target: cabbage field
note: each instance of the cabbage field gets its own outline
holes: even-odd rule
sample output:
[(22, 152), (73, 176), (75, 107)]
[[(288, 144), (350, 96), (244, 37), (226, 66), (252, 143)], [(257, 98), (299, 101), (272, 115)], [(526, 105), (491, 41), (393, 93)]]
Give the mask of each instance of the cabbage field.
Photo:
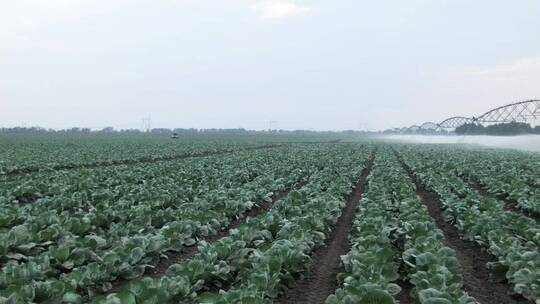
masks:
[(492, 149), (461, 145), (388, 143), (368, 139), (348, 142), (236, 140), (99, 139), (71, 140), (27, 138), (0, 141), (0, 303), (94, 303), (98, 304), (179, 303), (348, 303), (384, 304), (401, 303), (441, 304), (540, 303), (540, 153)]

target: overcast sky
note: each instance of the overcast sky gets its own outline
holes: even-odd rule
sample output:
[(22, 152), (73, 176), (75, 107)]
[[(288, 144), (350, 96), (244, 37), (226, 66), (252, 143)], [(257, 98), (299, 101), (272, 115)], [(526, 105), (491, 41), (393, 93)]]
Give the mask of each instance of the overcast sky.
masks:
[(478, 115), (496, 106), (540, 96), (540, 0), (409, 0), (405, 1), (317, 0), (0, 0), (0, 126), (91, 127), (140, 128), (142, 117), (151, 116), (153, 127), (209, 127), (262, 129), (268, 127), (268, 121), (278, 121), (277, 127), (285, 129), (378, 129), (407, 126), (428, 121), (440, 121), (452, 115)]

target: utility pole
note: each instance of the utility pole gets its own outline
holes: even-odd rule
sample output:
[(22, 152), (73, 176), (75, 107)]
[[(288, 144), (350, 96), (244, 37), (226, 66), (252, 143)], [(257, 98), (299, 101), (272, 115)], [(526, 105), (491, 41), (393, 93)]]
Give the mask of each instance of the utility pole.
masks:
[(269, 121), (268, 122), (268, 131), (272, 131), (272, 129), (277, 129), (277, 127), (278, 121), (275, 121), (271, 120)]
[(144, 116), (141, 120), (142, 126), (142, 130), (146, 132), (149, 132), (151, 128), (151, 117), (149, 116), (145, 117)]

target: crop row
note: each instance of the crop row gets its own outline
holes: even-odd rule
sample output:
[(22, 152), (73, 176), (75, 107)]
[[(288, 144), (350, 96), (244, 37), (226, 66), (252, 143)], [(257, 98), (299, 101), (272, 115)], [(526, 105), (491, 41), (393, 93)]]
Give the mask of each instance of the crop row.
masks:
[(95, 303), (144, 303), (148, 302), (161, 303), (271, 303), (278, 295), (293, 280), (293, 276), (306, 270), (310, 263), (309, 255), (315, 246), (322, 244), (339, 216), (345, 203), (343, 197), (351, 192), (369, 157), (369, 150), (364, 148), (355, 151), (323, 156), (318, 160), (327, 166), (313, 174), (307, 184), (299, 190), (291, 192), (286, 198), (278, 202), (265, 214), (250, 220), (233, 231), (231, 235), (211, 244), (200, 245), (200, 253), (190, 260), (171, 266), (163, 277), (154, 279), (150, 278), (132, 282), (122, 290), (106, 297), (95, 299)]
[[(320, 152), (314, 149), (299, 153), (283, 152), (265, 152), (216, 160), (202, 160), (191, 162), (146, 165), (130, 173), (128, 169), (122, 173), (127, 179), (112, 191), (104, 185), (104, 191), (96, 193), (97, 186), (79, 196), (71, 193), (44, 198), (22, 207), (15, 203), (10, 210), (21, 212), (23, 222), (3, 229), (2, 238), (4, 266), (0, 275), (0, 295), (39, 299), (45, 299), (59, 295), (58, 289), (84, 290), (88, 288), (107, 289), (110, 281), (120, 278), (129, 279), (142, 275), (146, 268), (158, 262), (163, 253), (195, 244), (197, 238), (213, 234), (227, 226), (231, 219), (254, 207), (255, 202), (269, 199), (274, 192), (283, 190), (306, 177), (319, 167), (316, 157)], [(72, 184), (89, 184), (100, 179), (87, 178), (92, 174), (82, 174)], [(12, 204), (8, 199), (5, 205)]]
[(153, 160), (173, 157), (182, 155), (194, 155), (204, 153), (213, 153), (224, 151), (240, 150), (251, 147), (261, 146), (261, 143), (243, 141), (221, 140), (191, 140), (187, 139), (176, 141), (165, 138), (139, 137), (80, 137), (76, 138), (64, 137), (2, 137), (0, 148), (0, 174), (23, 172), (30, 172), (38, 170), (50, 170), (56, 168), (65, 168), (89, 165), (105, 165), (128, 161)]
[(495, 199), (483, 197), (476, 191), (472, 189), (451, 171), (440, 170), (442, 167), (436, 157), (426, 157), (418, 153), (416, 149), (409, 147), (399, 147), (405, 162), (410, 166), (421, 183), (427, 188), (437, 193), (444, 205), (446, 220), (453, 222), (465, 239), (475, 241), (481, 245), (487, 247), (490, 253), (497, 257), (498, 261), (489, 264), (497, 279), (509, 281), (514, 286), (514, 291), (533, 301), (540, 302), (540, 230), (533, 220), (513, 212), (505, 211), (501, 202)]
[(463, 290), (463, 281), (460, 267), (454, 251), (445, 245), (444, 236), (430, 217), (426, 209), (419, 200), (411, 181), (388, 147), (381, 148), (370, 175), (368, 189), (360, 203), (350, 238), (351, 248), (350, 252), (342, 258), (345, 271), (337, 277), (344, 285), (327, 299), (327, 303), (396, 303), (396, 299), (401, 290), (399, 283), (408, 279), (413, 286), (412, 297), (419, 303), (476, 303), (474, 299), (468, 296)]
[[(4, 219), (10, 217), (11, 221), (4, 226), (2, 257), (23, 260), (52, 245), (66, 249), (83, 246), (76, 242), (89, 235), (96, 239), (103, 239), (109, 243), (117, 241), (123, 237), (164, 228), (165, 224), (188, 215), (201, 220), (212, 215), (211, 209), (221, 204), (232, 212), (241, 211), (249, 207), (251, 197), (262, 201), (270, 193), (296, 181), (287, 179), (288, 176), (298, 179), (301, 172), (298, 166), (294, 165), (285, 170), (277, 165), (284, 160), (285, 155), (275, 155), (271, 158), (266, 158), (262, 157), (218, 159), (210, 159), (185, 163), (165, 164), (123, 170), (111, 174), (117, 185), (113, 187), (108, 183), (103, 183), (99, 178), (104, 173), (99, 170), (89, 173), (83, 170), (79, 176), (70, 175), (71, 185), (68, 180), (60, 181), (69, 186), (76, 185), (71, 190), (37, 200), (22, 207), (16, 203), (10, 203), (8, 195), (2, 214)], [(237, 163), (243, 159), (248, 166), (239, 169)], [(266, 190), (264, 185), (272, 185), (271, 191), (263, 193), (259, 190)]]
[(488, 150), (490, 149), (479, 150), (447, 148), (438, 146), (430, 148), (416, 149), (420, 154), (436, 162), (438, 168), (442, 171), (456, 172), (458, 176), (463, 177), (468, 181), (478, 183), (494, 194), (506, 197), (515, 203), (516, 207), (533, 214), (540, 215), (540, 157), (532, 153), (512, 151)]

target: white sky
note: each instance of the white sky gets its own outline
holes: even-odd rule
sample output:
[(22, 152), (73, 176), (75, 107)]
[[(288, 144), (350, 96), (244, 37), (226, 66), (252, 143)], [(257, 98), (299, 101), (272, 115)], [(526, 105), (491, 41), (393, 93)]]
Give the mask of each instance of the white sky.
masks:
[(112, 126), (119, 128), (140, 128), (142, 116), (151, 116), (153, 127), (208, 127), (266, 129), (270, 120), (278, 121), (277, 127), (287, 129), (382, 129), (442, 120), (453, 115), (478, 115), (496, 106), (540, 96), (540, 0), (411, 0), (405, 1), (315, 0), (0, 0), (0, 126), (33, 125), (56, 128), (75, 126), (97, 128)]

